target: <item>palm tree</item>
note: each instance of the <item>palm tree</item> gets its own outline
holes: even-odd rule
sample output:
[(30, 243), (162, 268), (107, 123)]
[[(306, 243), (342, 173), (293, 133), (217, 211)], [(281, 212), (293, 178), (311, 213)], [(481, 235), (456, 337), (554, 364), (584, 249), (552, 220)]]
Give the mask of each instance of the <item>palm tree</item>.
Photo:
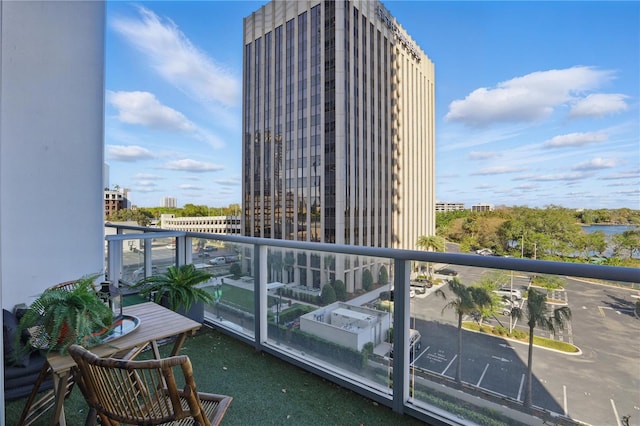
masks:
[[(464, 315), (468, 315), (492, 303), (491, 296), (487, 290), (483, 288), (473, 286), (467, 287), (460, 282), (458, 278), (454, 278), (448, 282), (449, 288), (456, 298), (447, 303), (442, 310), (442, 314), (447, 309), (453, 309), (458, 316), (458, 324), (457, 361), (455, 380), (459, 383), (461, 382), (461, 374), (462, 358), (461, 354), (462, 348), (462, 321)], [(439, 288), (435, 293), (446, 300), (446, 294)]]
[[(562, 330), (567, 322), (571, 317), (571, 312), (570, 308), (566, 306), (555, 308), (552, 316), (547, 317), (546, 295), (531, 288), (528, 291), (526, 319), (529, 327), (529, 340), (528, 361), (527, 384), (525, 391), (524, 407), (531, 407), (532, 401), (532, 369), (534, 330), (538, 326), (553, 333), (557, 329)], [(512, 316), (518, 319), (522, 319), (522, 309), (515, 307), (512, 312)]]
[[(446, 248), (446, 244), (444, 238), (438, 236), (432, 235), (428, 236), (424, 235), (417, 238), (416, 248), (423, 249), (429, 251), (443, 252)], [(431, 278), (432, 273), (431, 268), (429, 263), (429, 274)]]

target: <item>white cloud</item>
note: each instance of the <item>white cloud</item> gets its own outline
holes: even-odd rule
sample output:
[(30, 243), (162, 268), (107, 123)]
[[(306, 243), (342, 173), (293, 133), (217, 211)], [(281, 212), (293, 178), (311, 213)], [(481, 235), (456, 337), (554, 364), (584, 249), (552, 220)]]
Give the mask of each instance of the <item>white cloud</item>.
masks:
[(224, 170), (224, 166), (212, 164), (189, 159), (183, 159), (169, 162), (164, 165), (164, 168), (171, 170), (181, 171), (185, 171), (197, 173), (204, 172), (219, 171)]
[(481, 160), (486, 159), (491, 159), (499, 157), (502, 154), (495, 152), (481, 152), (473, 151), (468, 154), (469, 159), (477, 159)]
[(138, 146), (107, 145), (107, 159), (117, 161), (133, 162), (139, 160), (151, 159), (155, 157), (152, 152), (145, 148)]
[(236, 187), (241, 185), (241, 183), (240, 179), (219, 179), (215, 181), (216, 183), (222, 186), (229, 187)]
[(499, 83), (495, 88), (480, 88), (473, 91), (464, 99), (452, 101), (445, 119), (451, 121), (457, 121), (470, 126), (482, 127), (499, 122), (528, 122), (538, 120), (551, 114), (555, 108), (568, 102), (581, 93), (596, 89), (613, 78), (613, 72), (584, 66), (578, 66), (570, 68), (557, 70), (540, 71)]
[(494, 185), (486, 184), (481, 184), (474, 187), (477, 189), (489, 189), (494, 188)]
[(107, 101), (118, 110), (118, 119), (124, 123), (141, 125), (156, 129), (168, 131), (179, 132), (187, 134), (194, 139), (205, 142), (215, 148), (220, 148), (224, 147), (224, 142), (208, 131), (199, 127), (188, 119), (180, 112), (161, 103), (152, 93), (139, 91), (129, 92), (115, 92), (107, 91)]
[(472, 175), (494, 175), (501, 174), (516, 173), (525, 170), (522, 168), (506, 166), (495, 166), (497, 167), (492, 167), (480, 170), (480, 171), (472, 173)]
[(165, 179), (161, 176), (152, 174), (144, 173), (138, 173), (133, 176), (134, 179), (148, 180), (151, 179)]
[(136, 182), (136, 186), (139, 187), (145, 187), (149, 188), (157, 186), (158, 185), (154, 182), (149, 180), (141, 180)]
[(611, 168), (615, 167), (617, 164), (616, 160), (613, 159), (595, 158), (591, 160), (577, 165), (572, 169), (577, 171), (584, 170), (590, 170)]
[(591, 94), (586, 97), (575, 102), (572, 106), (569, 115), (571, 118), (592, 117), (600, 117), (622, 111), (626, 110), (628, 107), (625, 101), (628, 97), (622, 94)]
[(605, 177), (601, 179), (608, 180), (624, 180), (631, 179), (640, 178), (640, 171), (624, 171), (626, 172), (621, 172)]
[(589, 177), (589, 174), (582, 172), (576, 172), (574, 173), (564, 173), (554, 174), (542, 175), (531, 177), (529, 177), (529, 180), (541, 182), (554, 181), (561, 181), (568, 182), (579, 181)]
[(130, 124), (136, 124), (164, 130), (187, 132), (194, 132), (198, 127), (190, 121), (181, 113), (159, 102), (155, 96), (151, 93), (138, 91), (130, 92), (120, 92), (107, 92), (107, 99), (109, 103), (118, 109), (118, 117), (120, 121)]
[(194, 190), (196, 191), (201, 190), (204, 188), (195, 185), (187, 184), (181, 184), (180, 187), (180, 189), (187, 190)]
[(542, 147), (549, 148), (572, 147), (583, 146), (589, 144), (604, 142), (608, 140), (608, 135), (604, 132), (587, 132), (583, 133), (571, 133), (569, 134), (556, 136), (544, 142)]
[(138, 11), (140, 15), (139, 19), (118, 18), (112, 21), (113, 28), (141, 53), (147, 57), (158, 74), (193, 98), (202, 101), (214, 101), (226, 106), (234, 106), (240, 98), (240, 82), (232, 73), (217, 64), (207, 54), (196, 47), (171, 19), (162, 19), (150, 10), (139, 6)]

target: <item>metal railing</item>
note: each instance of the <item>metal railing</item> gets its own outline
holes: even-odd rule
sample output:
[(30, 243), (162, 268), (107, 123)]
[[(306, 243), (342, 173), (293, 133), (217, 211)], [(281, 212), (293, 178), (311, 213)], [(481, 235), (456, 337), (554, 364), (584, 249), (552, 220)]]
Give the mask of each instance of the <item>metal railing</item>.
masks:
[[(435, 402), (424, 395), (437, 391), (433, 383), (445, 385), (442, 397), (479, 405), (488, 410), (501, 411), (506, 417), (526, 423), (537, 416), (549, 415), (560, 423), (573, 424), (572, 415), (543, 407), (522, 408), (521, 397), (506, 398), (495, 392), (465, 383), (456, 383), (443, 373), (438, 377), (414, 364), (409, 340), (412, 317), (412, 303), (409, 288), (413, 267), (422, 264), (439, 264), (516, 272), (523, 276), (527, 274), (547, 274), (594, 279), (631, 286), (640, 282), (640, 269), (631, 268), (449, 253), (443, 253), (267, 239), (216, 234), (168, 231), (157, 229), (106, 224), (118, 230), (116, 235), (107, 235), (107, 272), (110, 280), (126, 285), (134, 265), (146, 276), (151, 275), (154, 265), (154, 242), (157, 251), (169, 239), (175, 242), (175, 251), (163, 260), (176, 265), (192, 263), (221, 272), (211, 285), (218, 286), (226, 278), (228, 284), (233, 281), (239, 289), (253, 294), (244, 311), (237, 302), (220, 303), (208, 308), (206, 322), (254, 346), (256, 350), (267, 352), (390, 407), (398, 413), (404, 413), (433, 424), (466, 424), (465, 415), (453, 413), (446, 403)], [(321, 288), (327, 281), (348, 281), (346, 288), (366, 302), (360, 306), (354, 302), (337, 306), (358, 312), (348, 321), (364, 321), (367, 313), (378, 312), (380, 292), (393, 289), (392, 313), (388, 319), (393, 331), (393, 357), (363, 348), (360, 342), (355, 350), (348, 349), (328, 339), (321, 328), (334, 326), (320, 316), (333, 314), (319, 302), (314, 292), (319, 278)], [(208, 255), (196, 241), (210, 241), (222, 248), (231, 246), (240, 259), (239, 268), (246, 279), (231, 280), (228, 267), (209, 265), (206, 257), (198, 260), (198, 256), (217, 256), (216, 252)], [(301, 309), (316, 309), (289, 322), (305, 322), (299, 328), (282, 325), (283, 293), (289, 305), (300, 303)], [(363, 290), (362, 271), (388, 269), (391, 282), (372, 290)], [(376, 341), (386, 323), (382, 321), (370, 329), (357, 326), (357, 330), (351, 333), (354, 342), (361, 339), (360, 328), (370, 334), (363, 338)], [(123, 260), (127, 255), (125, 241), (144, 241), (133, 265)], [(286, 292), (270, 290), (269, 283), (283, 277)], [(287, 253), (294, 253), (295, 264), (286, 261)], [(420, 321), (430, 327), (434, 321), (428, 317)], [(357, 361), (358, 353), (363, 361), (357, 368), (350, 364)], [(163, 250), (173, 250), (173, 243), (168, 243)], [(316, 266), (311, 266), (315, 255)], [(194, 252), (196, 246), (203, 250)], [(349, 324), (344, 329), (355, 327)]]

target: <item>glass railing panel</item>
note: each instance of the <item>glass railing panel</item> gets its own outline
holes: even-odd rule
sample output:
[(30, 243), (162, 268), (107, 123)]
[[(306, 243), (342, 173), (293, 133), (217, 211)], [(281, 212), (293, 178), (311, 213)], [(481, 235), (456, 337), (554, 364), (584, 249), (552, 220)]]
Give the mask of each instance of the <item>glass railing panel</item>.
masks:
[[(122, 256), (123, 280), (127, 282), (131, 281), (133, 276), (137, 273), (134, 271), (139, 271), (139, 276), (144, 277), (143, 269), (144, 265), (144, 240), (140, 239), (129, 240), (123, 241)], [(142, 234), (142, 231), (128, 230), (122, 230), (121, 234)], [(105, 243), (105, 259), (107, 255), (107, 246)], [(106, 260), (105, 262), (105, 269), (107, 269)]]
[[(421, 333), (421, 343), (411, 360), (412, 403), (428, 410), (434, 406), (480, 424), (514, 424), (503, 407), (542, 418), (552, 416), (567, 422), (594, 424), (614, 424), (622, 419), (614, 414), (632, 412), (640, 392), (636, 386), (637, 376), (627, 374), (637, 360), (637, 346), (627, 345), (631, 336), (640, 336), (640, 327), (634, 314), (636, 289), (604, 281), (465, 266), (446, 265), (438, 268), (447, 275), (434, 274), (435, 282), (426, 292), (411, 299), (411, 325)], [(465, 304), (465, 297), (461, 293), (470, 287), (483, 288), (493, 303), (482, 307)], [(459, 390), (473, 397), (460, 404)], [(533, 347), (528, 346), (531, 331), (535, 339)], [(536, 318), (535, 327), (531, 329), (531, 318)], [(589, 374), (579, 373), (586, 367)]]
[(211, 239), (204, 241), (198, 241), (197, 249), (202, 258), (200, 265), (206, 265), (205, 269), (214, 276), (205, 287), (214, 297), (214, 303), (205, 307), (205, 315), (207, 319), (218, 325), (234, 332), (238, 332), (251, 337), (255, 336), (255, 313), (254, 282), (252, 270), (253, 265), (251, 257), (254, 245), (225, 242)]
[[(624, 280), (637, 282), (636, 274), (624, 268), (499, 259), (495, 257), (438, 255), (416, 257), (487, 266), (483, 267), (438, 263), (409, 263), (410, 267), (407, 305), (403, 307), (398, 294), (391, 295), (394, 267), (401, 268), (407, 252), (397, 251), (369, 252), (378, 258), (331, 252), (303, 250), (304, 244), (292, 242), (289, 247), (269, 246), (269, 240), (260, 241), (265, 246), (260, 287), (254, 281), (254, 245), (232, 242), (235, 237), (208, 235), (202, 242), (198, 240), (204, 234), (192, 234), (186, 239), (192, 243), (191, 260), (215, 271), (215, 280), (205, 285), (217, 291), (218, 303), (207, 307), (208, 320), (239, 335), (252, 338), (260, 320), (267, 332), (256, 345), (289, 359), (294, 358), (314, 372), (357, 387), (356, 391), (401, 406), (412, 415), (427, 420), (438, 417), (479, 424), (530, 424), (539, 421), (552, 421), (562, 424), (623, 424), (635, 411), (640, 392), (637, 386), (637, 358), (636, 336), (640, 336), (640, 324), (637, 319), (638, 284), (624, 284)], [(323, 301), (323, 286), (337, 281), (342, 276), (347, 296), (340, 308), (353, 311), (367, 307), (373, 317), (382, 313), (389, 319), (379, 327), (386, 336), (376, 340), (378, 329), (368, 336), (374, 350), (365, 350), (366, 343), (352, 350), (340, 333), (323, 333), (321, 320), (332, 316), (331, 301)], [(552, 333), (541, 327), (535, 326), (536, 343), (533, 347), (531, 390), (528, 394), (528, 303), (532, 290), (543, 292), (547, 319), (556, 308), (569, 307), (573, 315), (562, 329)], [(394, 374), (393, 368), (403, 364), (392, 357), (388, 329), (393, 329), (393, 314), (390, 310), (395, 303), (395, 309), (409, 309), (406, 336), (421, 336), (409, 340), (408, 374)], [(450, 282), (460, 282), (463, 288), (486, 285), (493, 299), (495, 310), (465, 309), (462, 316), (464, 328), (458, 331), (457, 296)], [(263, 288), (267, 295), (265, 315), (255, 318), (255, 288)], [(548, 271), (563, 275), (552, 277), (563, 282), (558, 288), (538, 288), (540, 276)], [(210, 263), (211, 258), (236, 253), (238, 266)], [(391, 391), (409, 382), (409, 403)], [(492, 269), (502, 266), (526, 268), (537, 273)], [(554, 348), (542, 348), (540, 337), (554, 342)], [(367, 268), (374, 279), (371, 287), (364, 275)], [(523, 314), (519, 319), (509, 315), (514, 307)], [(578, 353), (563, 352), (567, 346), (578, 348)], [(197, 255), (209, 247), (209, 257)], [(572, 279), (571, 275), (601, 277)], [(527, 408), (527, 394), (531, 396), (531, 409)], [(383, 264), (387, 278), (380, 279)], [(154, 265), (162, 256), (153, 254)], [(621, 281), (604, 281), (603, 277), (614, 278)], [(347, 311), (345, 318), (358, 316)], [(153, 250), (163, 245), (154, 241)], [(238, 237), (237, 241), (255, 241)], [(458, 350), (458, 336), (463, 338)]]
[(339, 375), (362, 382), (365, 387), (374, 388), (385, 393), (391, 393), (389, 370), (389, 331), (392, 321), (389, 302), (380, 302), (380, 292), (389, 294), (391, 278), (390, 259), (270, 247), (267, 252), (268, 330), (268, 340), (279, 350), (307, 362), (318, 365)]

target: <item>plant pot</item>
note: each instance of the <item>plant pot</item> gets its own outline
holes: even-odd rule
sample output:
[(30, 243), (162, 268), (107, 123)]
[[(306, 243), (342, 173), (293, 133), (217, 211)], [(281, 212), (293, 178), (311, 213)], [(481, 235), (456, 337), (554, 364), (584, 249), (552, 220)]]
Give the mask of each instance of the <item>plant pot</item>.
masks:
[[(200, 323), (204, 323), (204, 302), (196, 302), (191, 304), (191, 308), (187, 311), (182, 307), (177, 309), (176, 312), (193, 320)], [(170, 309), (171, 309), (166, 296), (163, 296), (161, 300), (161, 305)]]

